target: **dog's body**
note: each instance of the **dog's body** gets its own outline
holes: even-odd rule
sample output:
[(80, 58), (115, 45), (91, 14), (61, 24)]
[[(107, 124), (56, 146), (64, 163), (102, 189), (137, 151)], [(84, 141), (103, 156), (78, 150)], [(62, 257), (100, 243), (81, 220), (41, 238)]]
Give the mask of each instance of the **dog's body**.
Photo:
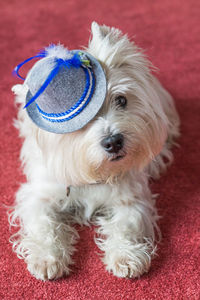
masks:
[[(149, 63), (134, 44), (130, 43), (127, 37), (122, 35), (118, 30), (104, 26), (100, 27), (94, 22), (92, 28), (93, 37), (89, 44), (87, 51), (100, 61), (105, 71), (108, 83), (106, 100), (102, 108), (96, 117), (82, 129), (69, 134), (54, 134), (40, 129), (30, 120), (23, 107), (27, 89), (26, 84), (14, 86), (13, 90), (17, 96), (16, 100), (20, 105), (18, 117), (16, 124), (24, 141), (21, 153), (24, 169), (28, 181), (21, 186), (17, 194), (15, 207), (10, 217), (11, 224), (20, 219), (20, 231), (12, 239), (14, 249), (20, 257), (24, 258), (27, 263), (29, 271), (37, 278), (45, 280), (56, 278), (69, 273), (75, 243), (78, 237), (77, 231), (72, 227), (73, 223), (86, 224), (91, 222), (98, 226), (96, 242), (99, 247), (104, 253), (103, 260), (108, 270), (118, 277), (137, 277), (148, 271), (152, 257), (155, 252), (155, 231), (159, 231), (156, 222), (158, 218), (153, 197), (148, 186), (149, 177), (158, 178), (160, 174), (172, 160), (172, 154), (170, 148), (179, 134), (179, 119), (170, 96), (151, 73)], [(101, 143), (109, 135), (123, 137), (119, 151), (109, 151)], [(127, 100), (127, 104), (119, 101), (121, 96)]]

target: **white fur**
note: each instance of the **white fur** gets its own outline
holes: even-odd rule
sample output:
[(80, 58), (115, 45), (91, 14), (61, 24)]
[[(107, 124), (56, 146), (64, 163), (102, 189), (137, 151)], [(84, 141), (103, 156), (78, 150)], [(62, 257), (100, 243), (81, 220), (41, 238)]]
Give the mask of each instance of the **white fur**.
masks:
[[(43, 280), (57, 278), (70, 272), (70, 266), (73, 262), (71, 256), (75, 250), (74, 245), (78, 237), (78, 233), (72, 225), (75, 223), (84, 224), (94, 223), (97, 227), (96, 243), (103, 252), (102, 258), (107, 270), (119, 277), (137, 277), (148, 271), (153, 256), (156, 250), (156, 242), (159, 231), (157, 224), (158, 215), (155, 206), (155, 197), (151, 194), (148, 184), (149, 177), (158, 178), (160, 174), (172, 160), (173, 156), (170, 149), (174, 140), (179, 134), (179, 119), (171, 97), (151, 73), (151, 65), (142, 53), (140, 49), (118, 30), (92, 23), (92, 37), (87, 50), (101, 62), (106, 74), (108, 82), (108, 91), (106, 100), (103, 107), (94, 120), (82, 129), (73, 133), (61, 135), (46, 132), (36, 127), (22, 108), (27, 91), (27, 85), (17, 85), (13, 88), (19, 108), (18, 119), (15, 124), (24, 140), (21, 152), (21, 158), (27, 182), (22, 185), (17, 193), (15, 206), (9, 217), (10, 223), (20, 225), (19, 232), (11, 237), (13, 248), (19, 257), (24, 258), (28, 266), (29, 271), (37, 278)], [(124, 147), (121, 152), (125, 157), (118, 161), (110, 161), (114, 156), (107, 154), (99, 142), (110, 133), (115, 134), (121, 132), (124, 136)], [(126, 109), (116, 109), (114, 101), (118, 95), (125, 95), (129, 101)]]
[(46, 48), (45, 49), (47, 53), (46, 57), (55, 57), (64, 59), (68, 59), (72, 58), (73, 55), (69, 52), (65, 50), (67, 49), (62, 45), (60, 44), (55, 47), (52, 47), (50, 46)]

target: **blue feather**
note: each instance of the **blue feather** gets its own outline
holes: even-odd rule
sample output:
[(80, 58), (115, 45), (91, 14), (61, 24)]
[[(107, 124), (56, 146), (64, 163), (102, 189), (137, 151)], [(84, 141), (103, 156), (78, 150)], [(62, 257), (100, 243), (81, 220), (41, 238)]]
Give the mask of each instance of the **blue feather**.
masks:
[(41, 93), (45, 90), (52, 80), (57, 74), (59, 71), (61, 66), (63, 65), (62, 62), (58, 61), (57, 60), (57, 65), (55, 67), (48, 76), (44, 83), (43, 84), (33, 97), (30, 99), (24, 107), (25, 108), (26, 108), (39, 97)]
[[(52, 80), (57, 74), (59, 71), (61, 66), (63, 66), (67, 68), (76, 67), (74, 68), (79, 68), (85, 63), (81, 60), (81, 56), (77, 53), (75, 53), (72, 57), (68, 59), (64, 59), (56, 57), (54, 57), (56, 63), (54, 69), (52, 70), (43, 84), (36, 93), (27, 103), (24, 107), (25, 109), (39, 97), (41, 93), (43, 93)], [(27, 59), (16, 66), (13, 72), (14, 75), (16, 75), (23, 80), (26, 80), (19, 73), (20, 68), (26, 63), (33, 59), (38, 58), (43, 58), (47, 56), (48, 54), (48, 50), (57, 46), (53, 44), (52, 43), (49, 47), (42, 50), (36, 55)]]

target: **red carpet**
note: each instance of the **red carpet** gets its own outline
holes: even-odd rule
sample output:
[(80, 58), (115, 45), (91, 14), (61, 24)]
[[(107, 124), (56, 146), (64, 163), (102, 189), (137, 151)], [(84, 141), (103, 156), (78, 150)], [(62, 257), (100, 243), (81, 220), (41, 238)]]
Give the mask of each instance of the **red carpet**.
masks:
[(152, 61), (160, 70), (159, 77), (174, 97), (182, 122), (180, 144), (180, 148), (175, 149), (175, 162), (166, 175), (152, 186), (154, 192), (160, 193), (157, 204), (160, 213), (163, 217), (160, 221), (160, 225), (163, 235), (163, 240), (159, 247), (159, 255), (153, 262), (150, 272), (140, 279), (134, 280), (119, 279), (107, 273), (97, 254), (98, 250), (93, 241), (93, 230), (88, 228), (81, 229), (80, 233), (81, 239), (77, 246), (79, 251), (75, 254), (76, 264), (70, 277), (52, 282), (42, 282), (35, 279), (29, 274), (23, 261), (19, 260), (13, 252), (8, 241), (10, 235), (6, 212), (2, 206), (1, 210), (0, 225), (1, 230), (0, 241), (0, 299), (12, 300), (25, 299), (65, 299), (74, 300), (83, 299), (88, 300), (95, 299), (124, 300), (179, 299), (200, 299), (200, 253), (199, 249), (200, 239), (199, 233), (200, 221), (200, 89), (200, 2), (196, 0), (185, 1), (177, 0), (150, 1), (146, 0), (134, 1), (130, 0), (124, 1), (111, 0), (107, 1), (94, 0), (90, 1), (72, 0), (42, 1), (9, 0), (0, 2), (0, 85), (1, 89), (0, 112), (0, 192), (2, 205), (11, 205), (20, 182), (24, 179), (20, 170), (19, 156), (20, 144), (16, 130), (12, 127), (12, 121), (16, 114), (16, 110), (13, 103), (13, 97), (10, 91), (11, 86), (19, 81), (11, 76), (11, 71), (16, 64), (31, 56), (44, 46), (52, 42), (56, 43), (60, 41), (70, 48), (76, 48), (82, 45), (86, 45), (89, 38), (89, 28), (92, 20), (119, 28), (130, 36), (134, 36), (137, 44), (144, 49)]

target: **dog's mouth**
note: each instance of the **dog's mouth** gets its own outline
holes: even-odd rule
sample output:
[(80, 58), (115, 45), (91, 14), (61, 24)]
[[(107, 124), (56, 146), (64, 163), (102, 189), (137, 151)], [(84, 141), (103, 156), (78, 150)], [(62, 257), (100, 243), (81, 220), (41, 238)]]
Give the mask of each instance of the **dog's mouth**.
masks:
[(124, 158), (124, 155), (120, 155), (116, 156), (116, 157), (111, 159), (111, 161), (118, 161)]
[(113, 162), (122, 160), (126, 155), (127, 154), (122, 154), (120, 155), (116, 155), (115, 157), (111, 157), (109, 160)]

